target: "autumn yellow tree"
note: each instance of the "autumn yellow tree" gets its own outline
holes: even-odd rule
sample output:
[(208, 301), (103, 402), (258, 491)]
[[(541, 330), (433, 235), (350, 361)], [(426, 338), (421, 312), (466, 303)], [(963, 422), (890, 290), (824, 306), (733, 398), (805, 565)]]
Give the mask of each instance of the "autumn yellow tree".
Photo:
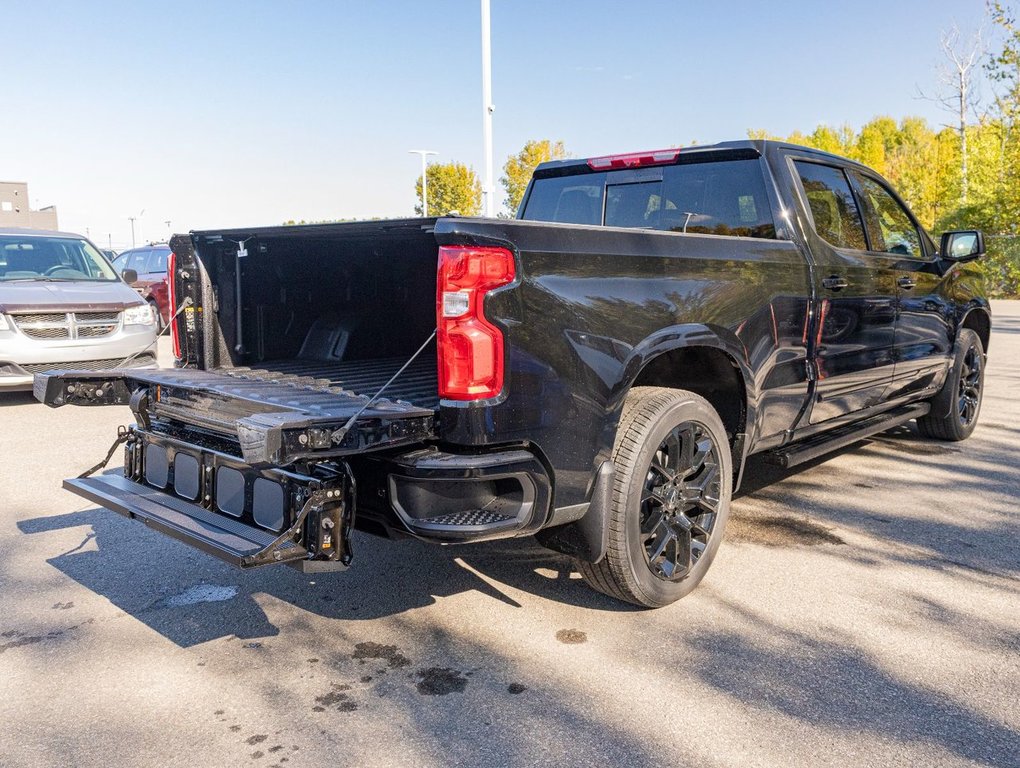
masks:
[(527, 141), (521, 151), (507, 159), (503, 169), (504, 175), (499, 181), (507, 193), (505, 204), (510, 216), (516, 212), (536, 166), (543, 162), (568, 157), (562, 141), (553, 142), (548, 139)]
[[(428, 181), (427, 185), (428, 203), (427, 209), (431, 215), (440, 216), (453, 212), (463, 216), (478, 216), (481, 211), (481, 184), (473, 169), (461, 163), (452, 162), (443, 164), (431, 164), (427, 167)], [(419, 201), (422, 197), (422, 177), (418, 176), (415, 188)], [(420, 201), (415, 208), (417, 215), (423, 213)]]

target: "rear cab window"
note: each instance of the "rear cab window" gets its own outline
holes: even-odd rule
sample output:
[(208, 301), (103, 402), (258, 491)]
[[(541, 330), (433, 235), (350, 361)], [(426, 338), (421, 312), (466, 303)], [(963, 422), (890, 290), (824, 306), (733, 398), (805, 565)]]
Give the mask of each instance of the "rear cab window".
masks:
[(535, 177), (520, 217), (525, 220), (648, 229), (681, 233), (763, 238), (776, 238), (776, 228), (759, 159), (712, 160), (706, 157), (690, 163), (681, 155), (679, 164), (592, 173), (581, 172), (562, 176)]

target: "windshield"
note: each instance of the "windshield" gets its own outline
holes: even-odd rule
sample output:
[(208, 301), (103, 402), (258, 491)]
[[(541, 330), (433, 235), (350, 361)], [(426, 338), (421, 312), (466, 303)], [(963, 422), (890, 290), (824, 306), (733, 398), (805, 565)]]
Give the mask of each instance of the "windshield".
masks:
[(0, 234), (0, 281), (115, 281), (119, 279), (116, 273), (98, 250), (81, 238)]

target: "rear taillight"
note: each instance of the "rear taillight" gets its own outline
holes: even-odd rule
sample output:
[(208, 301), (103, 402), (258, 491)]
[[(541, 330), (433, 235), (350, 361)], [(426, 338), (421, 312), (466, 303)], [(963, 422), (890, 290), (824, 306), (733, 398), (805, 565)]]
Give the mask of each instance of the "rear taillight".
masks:
[(514, 255), (507, 249), (496, 247), (453, 246), (439, 248), (437, 304), (437, 326), (439, 393), (441, 398), (457, 400), (474, 400), (494, 397), (502, 391), (504, 380), (504, 348), (502, 332), (484, 317), (484, 298), (489, 291), (512, 282), (515, 275)]
[(178, 308), (177, 303), (175, 283), (176, 271), (176, 256), (172, 251), (168, 258), (168, 273), (167, 277), (168, 285), (169, 308), (173, 354), (178, 361), (181, 357), (181, 348), (178, 321), (176, 314)]
[(611, 170), (668, 164), (674, 163), (680, 155), (680, 149), (659, 150), (597, 157), (589, 159), (586, 163), (594, 170)]

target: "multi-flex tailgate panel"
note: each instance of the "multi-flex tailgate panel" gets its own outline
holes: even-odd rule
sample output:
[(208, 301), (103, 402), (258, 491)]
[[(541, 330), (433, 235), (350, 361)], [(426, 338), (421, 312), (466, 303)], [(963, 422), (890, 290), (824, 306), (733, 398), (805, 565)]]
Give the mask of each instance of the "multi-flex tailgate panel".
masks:
[(116, 474), (110, 474), (95, 477), (64, 480), (65, 489), (125, 516), (141, 520), (154, 529), (218, 557), (238, 567), (242, 567), (245, 558), (270, 545), (274, 538), (272, 534), (210, 512), (197, 505), (153, 489)]
[[(136, 370), (116, 369), (102, 372), (57, 371), (36, 375), (35, 398), (54, 407), (67, 404), (90, 405), (130, 404), (141, 424), (161, 420), (200, 428), (238, 440), (244, 460), (251, 465), (287, 465), (298, 459), (338, 456), (419, 443), (433, 434), (434, 411), (405, 402), (380, 399), (366, 408), (367, 396), (304, 377), (266, 372), (199, 371), (190, 369)], [(357, 413), (358, 418), (350, 430), (344, 428)]]

